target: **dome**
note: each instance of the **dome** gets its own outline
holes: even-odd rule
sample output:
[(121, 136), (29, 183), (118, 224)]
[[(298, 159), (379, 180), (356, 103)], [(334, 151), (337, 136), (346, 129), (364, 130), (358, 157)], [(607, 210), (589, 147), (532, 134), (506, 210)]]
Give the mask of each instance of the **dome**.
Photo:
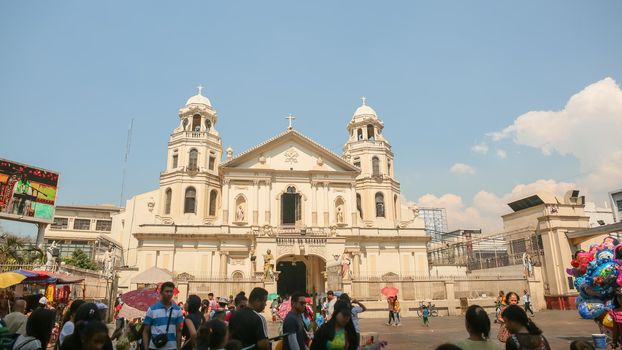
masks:
[(362, 96), (361, 101), (362, 99), (362, 105), (356, 109), (356, 110), (353, 115), (353, 117), (367, 115), (371, 115), (377, 117), (377, 115), (374, 109), (367, 105), (366, 104), (366, 98)]
[(210, 100), (206, 97), (202, 95), (202, 91), (203, 87), (199, 85), (198, 90), (198, 94), (189, 98), (186, 103), (186, 105), (195, 104), (201, 104), (205, 105), (209, 107), (212, 107)]

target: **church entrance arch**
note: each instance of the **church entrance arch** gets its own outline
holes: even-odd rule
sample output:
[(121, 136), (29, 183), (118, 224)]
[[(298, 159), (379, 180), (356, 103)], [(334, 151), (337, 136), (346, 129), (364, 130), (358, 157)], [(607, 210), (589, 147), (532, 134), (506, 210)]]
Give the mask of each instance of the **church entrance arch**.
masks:
[(278, 259), (276, 265), (276, 271), (278, 271), (277, 292), (281, 295), (289, 295), (298, 291), (310, 294), (325, 292), (325, 279), (326, 263), (324, 259), (318, 256), (312, 255), (287, 255)]

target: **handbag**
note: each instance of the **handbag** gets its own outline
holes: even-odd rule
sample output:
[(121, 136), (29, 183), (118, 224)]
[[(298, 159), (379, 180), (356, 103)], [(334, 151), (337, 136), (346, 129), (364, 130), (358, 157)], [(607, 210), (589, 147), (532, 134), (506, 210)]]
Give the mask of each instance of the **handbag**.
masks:
[(153, 342), (156, 347), (159, 348), (163, 347), (167, 344), (168, 340), (168, 332), (170, 324), (171, 317), (173, 309), (173, 306), (171, 306), (167, 322), (166, 332), (162, 334), (158, 334), (157, 336), (153, 338)]
[(510, 336), (510, 334), (508, 330), (505, 325), (506, 324), (502, 324), (499, 329), (497, 336), (497, 338), (500, 342), (505, 343)]

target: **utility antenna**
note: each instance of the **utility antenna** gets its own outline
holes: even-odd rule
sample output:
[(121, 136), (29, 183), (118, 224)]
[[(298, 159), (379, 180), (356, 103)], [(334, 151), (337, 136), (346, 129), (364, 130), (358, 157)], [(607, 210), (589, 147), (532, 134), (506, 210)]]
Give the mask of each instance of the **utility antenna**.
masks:
[(132, 118), (128, 130), (125, 153), (123, 168), (122, 180), (120, 198), (119, 206), (123, 208), (124, 186), (125, 186), (126, 172), (128, 158), (130, 151), (132, 133), (133, 125), (134, 118)]

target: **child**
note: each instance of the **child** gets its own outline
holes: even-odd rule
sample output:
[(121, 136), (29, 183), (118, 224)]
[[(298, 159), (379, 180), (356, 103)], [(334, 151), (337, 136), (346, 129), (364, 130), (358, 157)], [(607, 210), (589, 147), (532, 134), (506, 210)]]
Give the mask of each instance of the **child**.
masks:
[(430, 313), (429, 309), (427, 305), (423, 305), (422, 309), (422, 313), (423, 323), (426, 327), (429, 327), (429, 319)]
[(549, 350), (551, 349), (546, 338), (542, 335), (542, 331), (528, 318), (526, 313), (519, 305), (510, 305), (503, 311), (502, 316), (504, 320), (504, 324), (511, 335), (507, 340), (506, 345), (506, 350), (534, 349), (543, 350)]
[(400, 312), (401, 310), (400, 302), (398, 301), (398, 297), (396, 294), (393, 299), (393, 305), (394, 323), (395, 321), (394, 326), (401, 326)]

